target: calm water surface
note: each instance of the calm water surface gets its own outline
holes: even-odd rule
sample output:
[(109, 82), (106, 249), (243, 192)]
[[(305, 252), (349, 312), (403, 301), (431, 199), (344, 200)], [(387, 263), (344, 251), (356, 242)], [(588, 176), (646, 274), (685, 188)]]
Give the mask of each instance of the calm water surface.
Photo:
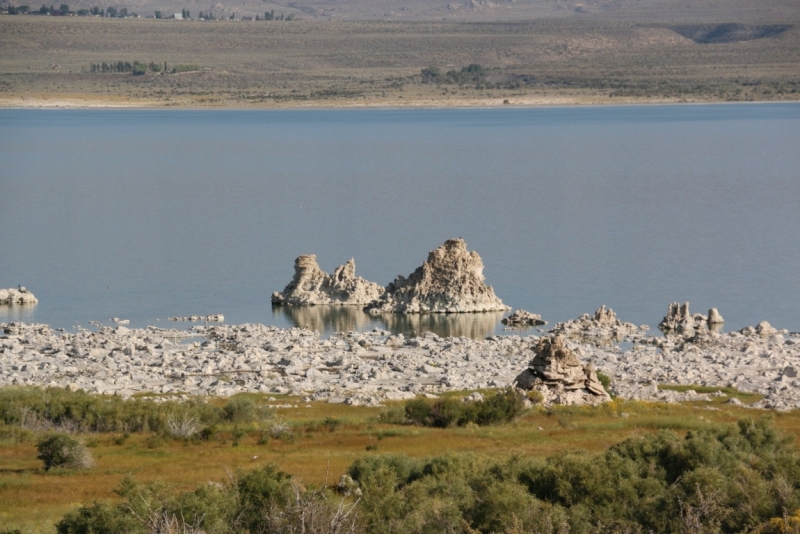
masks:
[(41, 301), (35, 308), (0, 307), (0, 322), (23, 319), (67, 328), (117, 317), (131, 320), (131, 326), (168, 325), (167, 316), (224, 313), (227, 323), (258, 322), (283, 326), (300, 324), (326, 331), (379, 326), (398, 330), (431, 329), (444, 333), (480, 336), (499, 330), (499, 315), (447, 319), (439, 317), (374, 319), (352, 310), (334, 314), (325, 309), (273, 310), (268, 297), (291, 279), (295, 256), (314, 252), (325, 271), (355, 257), (358, 275), (385, 285), (398, 274), (407, 275), (447, 238), (460, 236), (484, 258), (486, 279), (507, 304), (542, 314), (551, 324), (610, 305), (623, 320), (656, 326), (671, 301), (690, 301), (694, 312), (718, 306), (729, 330), (765, 320), (780, 328), (800, 329), (800, 104), (745, 105), (462, 110), (222, 111), (0, 110), (0, 287), (28, 286)]

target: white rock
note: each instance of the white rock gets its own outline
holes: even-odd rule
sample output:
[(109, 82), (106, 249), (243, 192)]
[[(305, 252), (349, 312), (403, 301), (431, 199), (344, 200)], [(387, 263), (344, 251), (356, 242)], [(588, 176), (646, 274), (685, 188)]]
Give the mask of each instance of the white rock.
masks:
[(430, 252), (426, 261), (407, 278), (399, 276), (387, 286), (385, 292), (378, 298), (366, 306), (365, 310), (371, 313), (455, 313), (505, 311), (509, 309), (494, 293), (492, 287), (485, 284), (485, 279), (482, 273), (484, 267), (480, 256), (475, 252), (469, 252), (463, 239), (449, 239), (440, 247)]
[(293, 279), (284, 289), (282, 293), (274, 292), (271, 299), (273, 304), (280, 305), (286, 304), (291, 305), (364, 305), (378, 298), (384, 291), (380, 285), (355, 276), (355, 263), (352, 258), (345, 264), (337, 268), (332, 275), (323, 272), (317, 263), (315, 255), (301, 255), (295, 261), (295, 273)]

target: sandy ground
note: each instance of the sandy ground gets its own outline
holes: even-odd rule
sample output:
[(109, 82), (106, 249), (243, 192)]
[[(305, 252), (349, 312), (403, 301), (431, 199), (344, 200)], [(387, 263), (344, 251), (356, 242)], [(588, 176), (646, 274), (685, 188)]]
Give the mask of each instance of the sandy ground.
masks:
[(223, 108), (238, 109), (243, 108), (266, 109), (289, 108), (447, 108), (494, 107), (515, 106), (524, 107), (593, 105), (658, 104), (688, 102), (684, 100), (671, 99), (623, 98), (600, 98), (551, 95), (553, 96), (524, 96), (507, 99), (497, 98), (434, 99), (428, 98), (415, 99), (409, 98), (360, 99), (331, 101), (327, 100), (253, 105), (245, 103), (238, 104), (216, 105), (201, 104), (188, 100), (184, 102), (172, 102), (168, 105), (156, 100), (137, 100), (113, 98), (40, 96), (12, 96), (0, 97), (0, 108), (33, 109), (156, 108), (168, 109), (181, 108)]
[(145, 108), (158, 107), (161, 105), (155, 101), (135, 101), (115, 99), (100, 99), (88, 97), (61, 98), (59, 97), (30, 97), (22, 96), (20, 97), (0, 97), (0, 108), (37, 109), (57, 109), (61, 108), (68, 109), (95, 108)]

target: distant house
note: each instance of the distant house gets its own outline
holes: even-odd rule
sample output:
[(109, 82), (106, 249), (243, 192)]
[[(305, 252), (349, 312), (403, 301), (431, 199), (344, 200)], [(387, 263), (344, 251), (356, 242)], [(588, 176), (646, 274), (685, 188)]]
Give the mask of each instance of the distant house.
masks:
[(178, 20), (182, 20), (183, 18), (183, 13), (174, 13), (172, 18)]

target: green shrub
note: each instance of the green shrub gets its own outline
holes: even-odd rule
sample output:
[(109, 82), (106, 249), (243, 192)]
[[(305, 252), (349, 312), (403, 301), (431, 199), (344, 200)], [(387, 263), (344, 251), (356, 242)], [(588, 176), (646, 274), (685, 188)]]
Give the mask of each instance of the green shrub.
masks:
[(264, 511), (277, 507), (285, 507), (290, 502), (293, 493), (290, 475), (281, 471), (274, 465), (269, 465), (246, 473), (239, 472), (235, 483), (239, 498), (239, 510), (236, 514), (240, 517), (242, 527), (251, 532), (260, 532), (261, 522)]
[(112, 438), (112, 442), (116, 445), (120, 446), (124, 444), (130, 437), (130, 434), (126, 432), (122, 434), (113, 436)]
[(611, 378), (607, 375), (597, 371), (596, 375), (598, 379), (602, 385), (604, 389), (613, 399), (616, 395), (612, 392), (611, 383)]
[(326, 417), (323, 424), (329, 428), (329, 432), (333, 433), (340, 427), (342, 423), (338, 418), (330, 417)]
[(93, 467), (94, 463), (93, 459), (88, 449), (82, 443), (68, 435), (64, 434), (50, 434), (40, 440), (37, 444), (37, 449), (39, 453), (37, 458), (43, 461), (46, 471), (54, 467), (60, 467), (68, 469), (88, 469)]
[(406, 424), (408, 421), (406, 417), (407, 412), (405, 407), (401, 405), (391, 405), (384, 408), (378, 416), (378, 421), (382, 423), (391, 424)]
[[(800, 509), (800, 454), (794, 443), (779, 435), (767, 419), (745, 419), (734, 425), (711, 426), (681, 435), (668, 431), (635, 435), (596, 455), (576, 450), (544, 459), (522, 457), (492, 458), (471, 454), (451, 454), (425, 459), (396, 455), (366, 455), (349, 466), (349, 497), (335, 498), (327, 489), (306, 488), (273, 465), (237, 474), (231, 483), (202, 485), (192, 492), (177, 493), (163, 483), (141, 485), (126, 477), (118, 492), (124, 501), (115, 507), (95, 504), (70, 513), (58, 524), (58, 534), (181, 532), (206, 532), (210, 534), (234, 534), (280, 532), (410, 533), (552, 533), (591, 534), (603, 532), (672, 534), (683, 533), (794, 532), (800, 523), (789, 511)], [(503, 393), (463, 412), (489, 418), (515, 412), (517, 401)], [(146, 519), (143, 523), (125, 523), (136, 517)]]
[(173, 68), (171, 72), (174, 73), (179, 73), (186, 72), (196, 71), (200, 70), (198, 65), (189, 64), (187, 65), (178, 65)]
[(509, 422), (523, 413), (525, 409), (525, 398), (516, 391), (510, 388), (498, 392), (494, 395), (478, 401), (472, 401), (458, 400), (452, 397), (439, 398), (433, 401), (419, 398), (407, 401), (405, 405), (405, 414), (407, 419), (417, 425), (444, 428), (455, 426), (464, 426), (470, 423), (485, 425), (497, 424)]
[(410, 399), (405, 404), (405, 418), (412, 423), (423, 426), (432, 426), (432, 403), (422, 398)]
[(62, 388), (46, 388), (7, 386), (0, 388), (0, 421), (8, 425), (18, 426), (35, 430), (62, 429), (84, 432), (160, 432), (168, 430), (167, 420), (179, 413), (205, 424), (214, 424), (222, 418), (222, 410), (200, 398), (182, 402), (158, 402), (148, 399), (124, 399), (115, 396), (111, 397), (90, 394), (80, 390), (75, 392)]
[(95, 503), (88, 506), (84, 506), (68, 513), (56, 524), (56, 530), (58, 534), (107, 534), (136, 533), (142, 531), (140, 524), (136, 519), (117, 506), (113, 506), (106, 503)]
[(231, 422), (236, 423), (257, 422), (271, 419), (273, 415), (272, 409), (267, 406), (258, 406), (255, 401), (248, 397), (244, 396), (236, 396), (229, 399), (222, 409), (222, 415), (225, 420)]
[(239, 445), (243, 437), (247, 436), (247, 432), (243, 429), (242, 429), (237, 426), (235, 426), (231, 432), (232, 444), (235, 448)]
[(475, 422), (480, 425), (500, 424), (512, 421), (522, 414), (525, 410), (524, 397), (514, 390), (509, 388), (499, 392), (483, 401), (474, 402), (475, 412)]

